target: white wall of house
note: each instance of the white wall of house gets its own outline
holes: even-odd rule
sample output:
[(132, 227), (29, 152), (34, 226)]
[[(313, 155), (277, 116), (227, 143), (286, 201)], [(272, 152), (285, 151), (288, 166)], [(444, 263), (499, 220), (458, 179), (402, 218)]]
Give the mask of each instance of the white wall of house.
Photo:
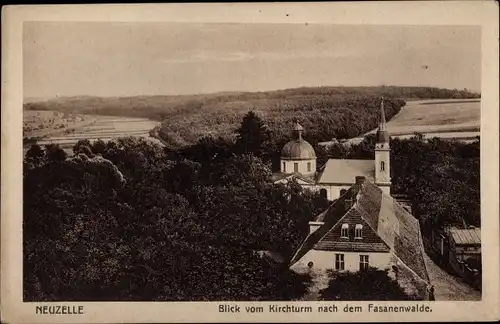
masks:
[(315, 173), (316, 171), (316, 159), (302, 160), (287, 160), (281, 159), (280, 169), (282, 173), (291, 173), (298, 172), (304, 175), (310, 175)]
[[(390, 253), (378, 252), (380, 253), (370, 252), (354, 252), (332, 251), (324, 251), (311, 249), (298, 262), (291, 266), (291, 270), (300, 273), (308, 272), (312, 270), (317, 271), (335, 270), (335, 262), (336, 258), (335, 254), (344, 254), (344, 271), (358, 271), (360, 268), (360, 255), (369, 255), (369, 266), (384, 270), (390, 266)], [(313, 262), (312, 268), (308, 267), (309, 262)]]

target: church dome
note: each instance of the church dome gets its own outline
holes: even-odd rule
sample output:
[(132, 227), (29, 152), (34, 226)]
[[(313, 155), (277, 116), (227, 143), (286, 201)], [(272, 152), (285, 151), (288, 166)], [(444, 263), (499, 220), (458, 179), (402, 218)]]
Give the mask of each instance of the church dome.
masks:
[(281, 154), (281, 159), (292, 160), (300, 160), (315, 159), (316, 155), (314, 150), (312, 146), (306, 141), (302, 139), (302, 133), (304, 129), (300, 124), (296, 123), (293, 130), (297, 138), (289, 142), (283, 147)]
[(316, 155), (314, 150), (312, 146), (306, 141), (302, 139), (298, 139), (288, 142), (283, 148), (281, 154), (281, 158), (283, 159), (296, 160), (315, 159)]

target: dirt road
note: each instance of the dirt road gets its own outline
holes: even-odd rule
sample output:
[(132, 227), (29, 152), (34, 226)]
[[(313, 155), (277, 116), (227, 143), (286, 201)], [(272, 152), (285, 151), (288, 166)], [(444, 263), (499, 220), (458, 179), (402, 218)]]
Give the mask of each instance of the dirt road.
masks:
[(424, 258), (431, 283), (435, 289), (435, 297), (437, 301), (461, 301), (459, 300), (468, 301), (477, 301), (481, 300), (481, 292), (459, 281), (459, 279), (452, 276), (438, 266), (424, 253)]

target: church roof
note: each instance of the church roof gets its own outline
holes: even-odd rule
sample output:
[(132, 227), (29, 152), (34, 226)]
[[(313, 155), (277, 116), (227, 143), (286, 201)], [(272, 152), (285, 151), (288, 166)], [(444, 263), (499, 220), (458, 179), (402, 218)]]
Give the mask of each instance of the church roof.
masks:
[[(332, 203), (326, 211), (317, 216), (316, 221), (325, 222), (316, 231), (308, 235), (291, 260), (290, 265), (297, 263), (310, 249), (332, 251), (340, 251), (391, 252), (399, 259), (402, 266), (407, 268), (421, 279), (428, 282), (429, 280), (424, 261), (424, 255), (419, 223), (417, 219), (410, 214), (395, 200), (370, 181), (366, 181), (360, 185), (354, 185), (338, 199)], [(361, 242), (340, 239), (340, 227), (343, 222), (361, 224), (364, 228), (371, 229), (372, 232), (363, 230), (363, 235), (369, 236)], [(349, 205), (349, 199), (353, 202)]]
[(281, 159), (292, 160), (298, 160), (315, 159), (316, 155), (313, 147), (306, 141), (301, 138), (294, 140), (287, 143), (283, 148), (281, 154)]
[(381, 115), (376, 137), (377, 139), (377, 143), (389, 143), (390, 139), (388, 131), (386, 125), (386, 121), (384, 107), (384, 100), (382, 97), (381, 102), (380, 113)]
[(318, 176), (317, 183), (320, 184), (352, 184), (356, 176), (364, 176), (368, 181), (375, 181), (375, 164), (373, 160), (336, 159), (329, 159)]
[(277, 172), (273, 173), (271, 177), (271, 181), (275, 183), (275, 182), (286, 179), (292, 179), (292, 178), (301, 180), (308, 183), (313, 184), (316, 182), (310, 177), (305, 176), (298, 172), (293, 173), (289, 173)]

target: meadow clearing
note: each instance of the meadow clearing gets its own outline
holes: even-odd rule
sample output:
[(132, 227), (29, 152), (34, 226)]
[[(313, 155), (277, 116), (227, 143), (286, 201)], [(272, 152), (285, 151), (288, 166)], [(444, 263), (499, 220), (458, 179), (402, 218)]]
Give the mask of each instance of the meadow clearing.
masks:
[[(43, 145), (51, 143), (58, 144), (69, 153), (73, 147), (80, 139), (87, 139), (92, 142), (99, 139), (106, 141), (114, 138), (130, 136), (150, 137), (149, 132), (160, 123), (144, 118), (113, 116), (83, 115), (71, 115), (76, 117), (77, 122), (71, 122), (73, 117), (68, 117), (69, 121), (62, 119), (62, 113), (47, 111), (24, 111), (24, 119), (25, 125), (34, 124), (34, 120), (38, 120), (38, 126), (34, 126), (38, 130), (25, 133), (25, 137), (38, 136), (42, 138), (37, 141), (38, 144)], [(64, 125), (64, 127), (55, 126), (53, 125)], [(52, 122), (47, 122), (46, 120), (55, 120)], [(30, 146), (27, 144), (25, 150)]]
[[(432, 100), (424, 100), (408, 101), (398, 114), (393, 117), (387, 124), (388, 130), (392, 137), (404, 139), (412, 137), (417, 132), (422, 134), (427, 138), (439, 137), (445, 139), (457, 139), (465, 141), (474, 140), (476, 136), (480, 136), (480, 120), (481, 106), (480, 99), (434, 99)], [(363, 136), (352, 138), (351, 142), (361, 141)], [(376, 129), (366, 133), (368, 134), (376, 132)]]
[(415, 132), (426, 133), (445, 133), (445, 134), (457, 132), (468, 134), (469, 133), (475, 133), (479, 134), (480, 126), (480, 100), (473, 101), (471, 100), (441, 100), (409, 101), (401, 111), (389, 121), (387, 126), (390, 133), (396, 135), (402, 135)]
[(23, 113), (23, 137), (32, 137), (43, 138), (55, 134), (67, 132), (75, 127), (80, 127), (83, 125), (90, 124), (95, 120), (89, 115), (78, 114), (50, 111), (41, 111), (25, 110)]

